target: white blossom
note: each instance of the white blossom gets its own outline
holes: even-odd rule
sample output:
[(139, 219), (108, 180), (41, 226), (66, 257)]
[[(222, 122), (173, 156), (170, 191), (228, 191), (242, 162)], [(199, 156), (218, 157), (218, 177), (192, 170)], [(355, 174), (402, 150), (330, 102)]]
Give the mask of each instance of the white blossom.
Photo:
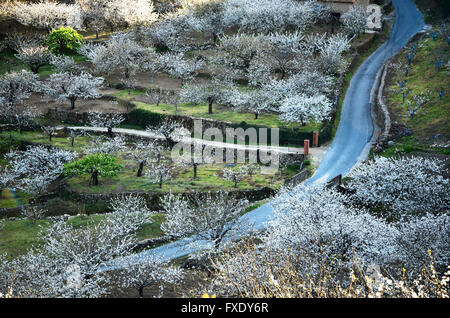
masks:
[(26, 151), (12, 151), (6, 154), (5, 158), (9, 161), (9, 165), (14, 175), (21, 176), (16, 181), (17, 187), (27, 192), (37, 194), (42, 193), (48, 186), (52, 182), (61, 174), (64, 163), (74, 159), (76, 156), (74, 153), (53, 148), (50, 148), (42, 146), (28, 146)]
[(110, 40), (106, 41), (105, 45), (86, 45), (81, 49), (81, 53), (87, 57), (89, 61), (93, 64), (97, 72), (109, 74), (117, 70), (121, 71), (123, 79), (128, 79), (143, 67), (144, 63), (153, 55), (153, 50), (150, 48), (145, 48), (134, 41), (129, 34), (123, 34), (115, 34)]
[(103, 83), (104, 79), (101, 77), (93, 77), (91, 74), (83, 72), (77, 75), (77, 74), (66, 72), (64, 73), (59, 73), (51, 74), (44, 88), (45, 93), (51, 96), (54, 96), (60, 99), (68, 99), (71, 103), (71, 109), (75, 109), (75, 101), (79, 98), (88, 99), (95, 98), (99, 98), (100, 96), (98, 89)]
[(96, 127), (103, 127), (108, 129), (108, 133), (112, 134), (112, 129), (119, 126), (125, 119), (123, 114), (119, 113), (106, 113), (95, 111), (92, 111), (88, 112), (88, 121), (91, 126)]
[(329, 118), (332, 110), (332, 104), (325, 95), (307, 96), (303, 94), (299, 94), (286, 98), (282, 103), (279, 110), (281, 112), (280, 119), (289, 123), (296, 122), (300, 122), (304, 125), (310, 122), (319, 122)]
[(13, 16), (16, 20), (25, 25), (29, 25), (46, 30), (51, 30), (63, 26), (69, 26), (80, 30), (82, 23), (81, 14), (81, 10), (79, 6), (75, 4), (66, 4), (49, 1), (42, 1), (35, 3), (26, 3), (20, 2), (14, 3), (12, 13)]
[(37, 74), (40, 68), (48, 63), (49, 59), (49, 54), (48, 47), (43, 45), (35, 44), (30, 45), (22, 46), (18, 49), (18, 53), (15, 56), (19, 59), (25, 64), (30, 67), (31, 71), (36, 74)]
[(1, 106), (13, 106), (14, 104), (21, 103), (26, 99), (28, 99), (31, 95), (37, 88), (38, 82), (38, 75), (32, 73), (28, 71), (23, 70), (19, 72), (10, 72), (5, 74), (0, 77), (0, 95), (2, 99)]
[(369, 264), (383, 264), (389, 262), (395, 250), (395, 246), (392, 242), (397, 235), (396, 229), (382, 220), (376, 218), (361, 210), (356, 209), (346, 205), (347, 198), (333, 190), (325, 190), (322, 186), (300, 185), (293, 191), (283, 192), (272, 204), (275, 216), (269, 227), (265, 241), (268, 246), (278, 250), (289, 249), (298, 255), (297, 263), (301, 270), (313, 275), (324, 264), (331, 264), (336, 270), (349, 268), (355, 260), (355, 255), (359, 258), (362, 266)]
[[(216, 194), (210, 193), (195, 195), (183, 199), (180, 195), (170, 194), (166, 195), (162, 200), (162, 206), (166, 216), (165, 221), (161, 224), (161, 228), (166, 234), (176, 238), (181, 238), (195, 235), (204, 240), (212, 241), (214, 245), (209, 247), (216, 250), (226, 245), (224, 239), (236, 229), (237, 225), (242, 223), (239, 217), (249, 202), (244, 199), (238, 199), (225, 192), (220, 192)], [(197, 239), (193, 244), (200, 245), (204, 248), (209, 248), (203, 245), (206, 244)]]
[(335, 34), (328, 38), (327, 39), (322, 47), (320, 47), (320, 63), (322, 64), (322, 68), (328, 73), (332, 73), (337, 71), (341, 67), (343, 63), (343, 59), (342, 54), (346, 51), (351, 47), (349, 39), (345, 35), (339, 34)]
[(367, 21), (368, 15), (365, 7), (361, 5), (352, 5), (347, 12), (343, 14), (341, 18), (344, 26), (351, 35), (358, 35), (364, 31), (367, 25)]
[(150, 182), (155, 183), (159, 185), (159, 188), (162, 188), (163, 183), (168, 180), (172, 179), (173, 175), (174, 167), (173, 167), (167, 162), (162, 161), (158, 162), (152, 162), (150, 163), (148, 168), (145, 173), (145, 176)]
[(168, 53), (160, 56), (160, 62), (163, 67), (164, 71), (168, 73), (172, 77), (182, 80), (182, 85), (187, 82), (193, 80), (201, 70), (205, 67), (205, 63), (200, 59), (198, 57), (193, 59), (186, 58), (183, 53)]
[(449, 199), (448, 194), (449, 184), (449, 180), (442, 176), (444, 167), (442, 162), (436, 159), (431, 159), (418, 157), (402, 158), (397, 159), (381, 157), (377, 157), (372, 160), (368, 161), (353, 168), (348, 175), (349, 179), (345, 186), (354, 192), (353, 197), (370, 206), (382, 206), (386, 209), (392, 211), (392, 216), (399, 216), (405, 213), (433, 212), (439, 210), (445, 210), (449, 208)]
[(234, 187), (237, 187), (238, 183), (243, 180), (243, 179), (249, 175), (249, 170), (247, 166), (246, 165), (242, 165), (237, 168), (226, 168), (222, 170), (223, 179), (231, 181), (234, 183)]
[(91, 136), (91, 141), (85, 150), (87, 154), (100, 153), (108, 154), (112, 154), (120, 152), (127, 148), (125, 139), (121, 135), (117, 135), (113, 137), (95, 136)]
[(162, 291), (162, 283), (169, 283), (173, 284), (179, 282), (184, 276), (184, 271), (181, 269), (169, 264), (169, 261), (163, 259), (161, 255), (151, 254), (144, 259), (137, 263), (131, 260), (127, 259), (122, 260), (120, 264), (123, 269), (120, 273), (119, 283), (122, 288), (136, 288), (140, 297), (144, 297), (144, 289), (151, 286), (158, 287)]

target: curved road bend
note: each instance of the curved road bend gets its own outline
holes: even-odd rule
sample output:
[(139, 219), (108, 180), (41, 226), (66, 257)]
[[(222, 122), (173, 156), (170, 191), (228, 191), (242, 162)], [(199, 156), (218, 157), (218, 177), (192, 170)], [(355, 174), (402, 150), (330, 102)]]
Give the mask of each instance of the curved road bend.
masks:
[(340, 174), (345, 175), (358, 162), (367, 158), (371, 143), (374, 128), (372, 122), (370, 101), (372, 88), (375, 84), (377, 74), (385, 62), (399, 51), (407, 43), (410, 38), (424, 27), (423, 17), (411, 0), (394, 0), (395, 12), (395, 24), (390, 39), (380, 47), (362, 64), (353, 77), (344, 99), (339, 126), (332, 144), (312, 178), (307, 182), (325, 182)]
[[(390, 39), (375, 51), (360, 67), (352, 79), (344, 100), (340, 121), (337, 132), (332, 144), (314, 175), (306, 182), (325, 182), (340, 174), (346, 175), (354, 165), (367, 157), (374, 129), (371, 118), (370, 95), (378, 72), (386, 61), (400, 50), (408, 42), (410, 38), (421, 30), (424, 26), (423, 17), (411, 0), (392, 0), (395, 8), (395, 22)], [(162, 254), (165, 259), (172, 259), (186, 255), (194, 251), (194, 249), (186, 245), (196, 238), (188, 238), (131, 256), (137, 258), (136, 261), (142, 260), (151, 253)], [(274, 216), (269, 202), (243, 216), (244, 220), (252, 224), (255, 230), (264, 228), (264, 224)]]

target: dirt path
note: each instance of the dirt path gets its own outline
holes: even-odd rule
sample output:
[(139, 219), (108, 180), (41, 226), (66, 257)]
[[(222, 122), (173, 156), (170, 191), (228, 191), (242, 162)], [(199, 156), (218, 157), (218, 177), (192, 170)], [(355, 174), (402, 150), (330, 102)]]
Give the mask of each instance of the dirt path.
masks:
[[(202, 145), (207, 145), (211, 147), (220, 148), (254, 151), (258, 150), (265, 151), (273, 151), (285, 154), (302, 154), (304, 149), (297, 147), (278, 147), (264, 146), (244, 145), (220, 142), (203, 140), (201, 139), (196, 139), (189, 137), (184, 137), (178, 141), (185, 143), (198, 143)], [(112, 132), (130, 136), (135, 136), (152, 139), (163, 139), (163, 136), (152, 133), (146, 131), (120, 128), (115, 128)], [(326, 147), (319, 147), (315, 148), (310, 148), (310, 157), (313, 158), (313, 162), (318, 164), (326, 151)], [(70, 129), (104, 133), (108, 132), (106, 128), (96, 127), (68, 127)]]

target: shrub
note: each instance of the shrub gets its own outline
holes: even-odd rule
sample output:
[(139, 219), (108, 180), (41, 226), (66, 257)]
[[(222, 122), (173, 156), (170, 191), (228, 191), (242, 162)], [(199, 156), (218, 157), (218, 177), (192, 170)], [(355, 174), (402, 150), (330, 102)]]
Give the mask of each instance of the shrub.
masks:
[(21, 145), (20, 141), (14, 138), (12, 138), (6, 137), (6, 133), (0, 140), (0, 154), (4, 154), (10, 151), (14, 150), (19, 149)]
[(81, 46), (83, 42), (83, 37), (77, 31), (70, 27), (60, 27), (60, 28), (51, 32), (49, 36), (48, 43), (49, 48), (51, 52), (58, 54), (66, 54), (77, 53)]
[(85, 213), (89, 215), (94, 214), (99, 214), (109, 212), (111, 212), (111, 208), (109, 202), (110, 201), (102, 200), (98, 200), (95, 202), (90, 203), (92, 202), (87, 203), (84, 205)]
[(117, 172), (121, 170), (122, 166), (116, 162), (115, 158), (103, 153), (97, 153), (95, 154), (88, 155), (76, 161), (70, 162), (65, 164), (63, 170), (64, 175), (68, 176), (75, 175), (84, 175), (89, 174), (91, 175), (90, 184), (94, 185), (98, 185), (98, 176), (107, 177), (111, 177), (117, 175)]
[(47, 202), (45, 207), (47, 211), (46, 216), (55, 216), (67, 214), (70, 215), (77, 215), (80, 211), (80, 206), (77, 204), (70, 201), (64, 200), (60, 198), (57, 198), (50, 200)]
[(156, 127), (160, 125), (163, 121), (166, 115), (154, 113), (146, 110), (140, 109), (134, 109), (129, 113), (129, 117), (128, 124), (136, 125), (145, 128), (149, 126), (152, 127)]

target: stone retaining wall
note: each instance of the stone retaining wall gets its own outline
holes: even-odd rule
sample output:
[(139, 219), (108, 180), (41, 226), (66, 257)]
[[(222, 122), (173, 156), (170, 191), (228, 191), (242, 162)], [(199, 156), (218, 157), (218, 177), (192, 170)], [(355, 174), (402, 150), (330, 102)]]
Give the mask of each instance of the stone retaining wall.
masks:
[[(94, 203), (98, 201), (108, 201), (120, 195), (134, 194), (138, 196), (143, 197), (146, 201), (149, 209), (156, 211), (161, 210), (160, 199), (168, 193), (161, 192), (144, 192), (140, 191), (102, 194), (98, 193), (83, 193), (77, 192), (70, 188), (67, 184), (63, 184), (60, 188), (61, 189), (60, 196), (63, 196), (71, 201), (87, 203)], [(238, 198), (245, 198), (251, 202), (266, 199), (276, 194), (276, 190), (266, 187), (260, 189), (246, 190), (241, 190), (229, 191)], [(202, 192), (185, 192), (180, 195), (185, 196), (194, 194), (202, 196)]]

